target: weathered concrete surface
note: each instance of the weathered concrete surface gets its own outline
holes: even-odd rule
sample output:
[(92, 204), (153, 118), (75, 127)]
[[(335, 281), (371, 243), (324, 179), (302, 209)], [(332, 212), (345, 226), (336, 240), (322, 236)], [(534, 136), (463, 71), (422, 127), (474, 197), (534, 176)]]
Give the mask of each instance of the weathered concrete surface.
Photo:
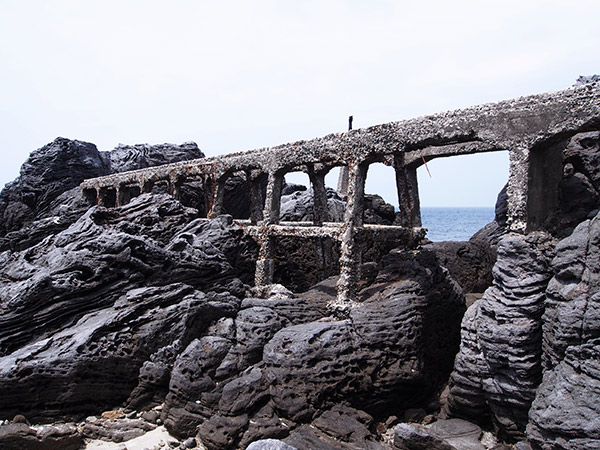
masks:
[[(355, 300), (360, 269), (360, 252), (357, 240), (363, 227), (363, 200), (365, 179), (369, 164), (379, 161), (394, 167), (399, 197), (400, 225), (409, 228), (420, 226), (419, 200), (415, 169), (427, 158), (505, 150), (510, 153), (510, 171), (507, 189), (507, 224), (512, 231), (523, 232), (528, 228), (528, 197), (531, 151), (552, 141), (563, 140), (579, 132), (592, 130), (600, 126), (600, 85), (596, 82), (560, 91), (525, 97), (356, 130), (274, 147), (175, 164), (87, 180), (81, 186), (83, 193), (90, 201), (111, 206), (120, 204), (134, 192), (150, 191), (158, 184), (175, 196), (179, 196), (182, 184), (190, 180), (199, 180), (206, 188), (206, 205), (210, 206), (209, 217), (223, 213), (226, 182), (232, 176), (241, 176), (248, 183), (252, 224), (261, 225), (258, 240), (261, 247), (255, 279), (258, 286), (273, 283), (274, 261), (274, 234), (283, 232), (274, 228), (279, 224), (283, 176), (289, 171), (302, 170), (309, 174), (314, 195), (314, 210), (312, 216), (315, 234), (323, 233), (322, 224), (330, 217), (323, 177), (333, 166), (347, 167), (347, 200), (343, 227), (340, 235), (341, 245), (339, 289), (338, 300), (331, 306), (342, 314)], [(267, 179), (267, 185), (264, 197), (258, 185)], [(283, 230), (292, 235), (297, 230)]]

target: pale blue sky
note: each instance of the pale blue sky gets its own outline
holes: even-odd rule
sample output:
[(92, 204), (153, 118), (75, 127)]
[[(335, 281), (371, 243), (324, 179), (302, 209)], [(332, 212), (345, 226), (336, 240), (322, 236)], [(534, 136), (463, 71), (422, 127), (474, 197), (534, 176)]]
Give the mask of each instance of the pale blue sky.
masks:
[[(561, 1), (385, 1), (330, 0), (256, 1), (0, 0), (0, 151), (2, 155), (0, 186), (13, 179), (30, 152), (60, 136), (92, 142), (102, 151), (123, 144), (195, 141), (208, 156), (322, 136), (347, 129), (347, 116), (353, 115), (356, 128), (528, 94), (569, 87), (579, 75), (600, 73), (599, 29), (600, 4), (597, 0)], [(462, 163), (440, 160), (430, 163), (432, 178), (419, 172), (422, 205), (492, 205), (507, 173), (506, 155), (485, 155)], [(368, 184), (381, 179), (385, 197), (393, 201), (393, 177), (372, 176)]]

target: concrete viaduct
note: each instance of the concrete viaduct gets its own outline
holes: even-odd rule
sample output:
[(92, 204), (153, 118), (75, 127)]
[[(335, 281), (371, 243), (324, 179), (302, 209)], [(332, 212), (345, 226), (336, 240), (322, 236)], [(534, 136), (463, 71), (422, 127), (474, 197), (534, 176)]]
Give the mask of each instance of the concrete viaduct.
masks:
[[(515, 232), (526, 232), (542, 222), (552, 206), (553, 181), (562, 176), (562, 165), (558, 174), (550, 172), (546, 150), (580, 132), (600, 129), (600, 84), (592, 83), (559, 91), (530, 96), (360, 129), (278, 146), (171, 164), (85, 180), (81, 185), (82, 194), (93, 203), (107, 207), (118, 207), (143, 192), (151, 192), (154, 185), (161, 184), (177, 198), (182, 184), (187, 181), (202, 181), (209, 218), (225, 213), (223, 206), (226, 179), (234, 175), (242, 175), (247, 182), (250, 201), (250, 220), (238, 222), (260, 245), (255, 280), (257, 287), (270, 285), (273, 280), (274, 250), (276, 237), (289, 236), (337, 239), (341, 242), (340, 271), (337, 303), (332, 307), (342, 311), (350, 306), (356, 297), (361, 257), (358, 242), (367, 233), (378, 239), (392, 239), (408, 242), (420, 239), (424, 234), (421, 224), (417, 178), (417, 168), (431, 158), (497, 151), (508, 151), (510, 163), (508, 186), (508, 227)], [(368, 225), (363, 223), (363, 199), (366, 176), (369, 164), (380, 162), (394, 168), (398, 197), (399, 219), (394, 226)], [(314, 194), (314, 223), (280, 222), (280, 199), (285, 173), (302, 171), (308, 174)], [(329, 222), (324, 176), (334, 167), (346, 167), (348, 176), (345, 184), (347, 199), (344, 221), (340, 223)], [(267, 183), (266, 196), (260, 187)], [(322, 252), (317, 258), (327, 258), (326, 252)]]

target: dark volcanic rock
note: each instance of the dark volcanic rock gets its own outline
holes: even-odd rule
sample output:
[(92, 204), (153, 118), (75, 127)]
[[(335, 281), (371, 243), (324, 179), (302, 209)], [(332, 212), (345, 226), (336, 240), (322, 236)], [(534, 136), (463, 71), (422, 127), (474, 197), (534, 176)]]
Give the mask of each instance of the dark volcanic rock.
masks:
[[(303, 442), (336, 440), (348, 442), (349, 448), (364, 448), (355, 442), (367, 442), (366, 425), (348, 425), (348, 433), (338, 430), (335, 435), (332, 415), (338, 415), (340, 423), (355, 423), (339, 411), (323, 414), (342, 401), (381, 416), (393, 408), (427, 404), (447, 379), (458, 344), (458, 325), (464, 309), (464, 299), (459, 288), (439, 265), (431, 252), (397, 251), (386, 257), (373, 285), (363, 292), (364, 300), (352, 310), (347, 320), (318, 319), (332, 295), (327, 283), (295, 299), (280, 295), (268, 300), (245, 299), (240, 312), (230, 325), (223, 322), (203, 337), (192, 342), (176, 361), (162, 418), (170, 431), (179, 435), (193, 433), (199, 423), (199, 436), (208, 448), (234, 448), (260, 439), (285, 437), (298, 423), (296, 438)], [(322, 431), (314, 432), (302, 425), (311, 423)], [(317, 424), (312, 421), (320, 416), (322, 421)]]
[(580, 133), (572, 138), (563, 152), (564, 175), (559, 187), (560, 217), (558, 221), (556, 232), (559, 236), (566, 236), (573, 230), (575, 226), (584, 220), (590, 218), (590, 212), (594, 217), (600, 207), (600, 132)]
[[(313, 190), (309, 189), (299, 190), (297, 188), (286, 195), (282, 195), (281, 199), (280, 220), (285, 221), (313, 221)], [(329, 221), (334, 222), (339, 222), (343, 220), (345, 208), (345, 203), (332, 188), (327, 188), (327, 199), (329, 214)], [(288, 187), (288, 191), (292, 190)]]
[(0, 251), (10, 249), (16, 251), (33, 246), (46, 237), (64, 230), (88, 210), (90, 204), (81, 197), (78, 186), (83, 180), (118, 172), (184, 160), (199, 158), (204, 156), (195, 143), (187, 143), (180, 146), (168, 144), (153, 146), (144, 145), (128, 146), (120, 146), (109, 152), (99, 152), (94, 144), (62, 138), (57, 138), (51, 143), (33, 152), (21, 168), (20, 176), (14, 181), (6, 185), (0, 194)]
[(122, 172), (166, 164), (175, 162), (202, 158), (205, 156), (194, 142), (186, 142), (180, 145), (166, 144), (151, 145), (147, 144), (126, 145), (120, 144), (112, 150), (108, 152), (103, 152), (102, 155), (108, 166), (110, 173), (115, 173)]
[(97, 418), (92, 416), (86, 419), (85, 423), (81, 427), (81, 432), (84, 437), (91, 439), (99, 439), (114, 442), (121, 442), (136, 438), (156, 428), (156, 425), (151, 424), (144, 420), (123, 418), (115, 419), (109, 419)]
[(36, 219), (47, 217), (51, 205), (62, 193), (77, 187), (84, 179), (108, 174), (110, 169), (94, 144), (62, 138), (57, 138), (51, 143), (31, 153), (28, 159), (21, 168), (20, 176), (14, 181), (6, 185), (0, 194), (0, 235), (4, 235), (8, 232), (17, 230)]
[(496, 260), (496, 251), (488, 243), (477, 240), (478, 241), (458, 242), (454, 241), (434, 242), (426, 245), (424, 248), (434, 251), (438, 257), (441, 265), (448, 269), (452, 277), (462, 288), (464, 292), (484, 292), (492, 283), (492, 268)]
[[(242, 296), (244, 288), (224, 254), (203, 236), (198, 239), (193, 230), (182, 231), (194, 215), (170, 197), (147, 194), (137, 198), (125, 207), (110, 210), (96, 206), (67, 229), (24, 251), (0, 253), (0, 377), (1, 417), (11, 417), (17, 412), (24, 412), (35, 420), (63, 417), (75, 417), (119, 404), (127, 398), (135, 386), (141, 368), (139, 388), (136, 395), (156, 402), (148, 392), (149, 386), (162, 386), (165, 391), (174, 354), (221, 317), (233, 316), (241, 302), (224, 291)], [(227, 233), (227, 226), (223, 223), (217, 228)], [(154, 368), (143, 364), (148, 361), (155, 363)], [(205, 294), (200, 290), (223, 292)]]
[(189, 341), (192, 336), (199, 334), (214, 320), (234, 313), (238, 300), (226, 294), (204, 294), (184, 285), (168, 285), (161, 288), (142, 288), (131, 291), (113, 305), (85, 315), (74, 324), (43, 339), (39, 339), (0, 359), (0, 390), (3, 400), (1, 415), (7, 417), (20, 410), (37, 421), (65, 417), (78, 418), (88, 413), (109, 408), (124, 401), (135, 386), (140, 367), (154, 353), (175, 340)]
[(546, 372), (531, 409), (528, 438), (539, 447), (550, 444), (554, 448), (577, 449), (600, 448), (600, 429), (596, 420), (590, 420), (600, 416), (600, 339), (600, 233), (600, 215), (580, 224), (570, 236), (559, 243), (556, 249), (556, 256), (552, 263), (555, 275), (548, 285), (543, 331), (544, 335), (543, 355)]
[(224, 255), (238, 277), (244, 282), (248, 284), (253, 284), (254, 280), (256, 260), (258, 255), (258, 246), (254, 240), (245, 235), (242, 229), (233, 223), (232, 215), (223, 215), (209, 221), (201, 220), (196, 220), (191, 222), (181, 230), (180, 235), (191, 235), (196, 242), (208, 242), (220, 251)]
[(309, 425), (303, 425), (294, 430), (284, 442), (299, 449), (330, 450), (340, 449), (345, 450), (363, 449), (368, 450), (382, 450), (386, 448), (379, 443), (373, 440), (370, 429), (373, 423), (373, 418), (365, 412), (343, 406), (335, 406), (330, 410), (326, 411), (318, 417)]
[(447, 420), (439, 420), (431, 424), (426, 426), (415, 424), (399, 424), (394, 429), (394, 447), (400, 450), (485, 450), (486, 448), (479, 440), (482, 434), (481, 428), (475, 424), (459, 419), (451, 419)]
[(451, 414), (480, 421), (488, 412), (502, 435), (514, 438), (522, 438), (528, 419), (527, 415), (542, 373), (541, 358), (541, 320), (544, 308), (546, 286), (551, 276), (550, 261), (552, 250), (552, 241), (547, 235), (546, 234), (508, 235), (501, 240), (498, 249), (498, 260), (493, 270), (494, 284), (485, 293), (482, 299), (471, 306), (463, 318), (461, 348), (455, 363), (455, 368), (450, 380), (450, 393), (448, 399), (448, 407)]
[(79, 450), (84, 444), (83, 439), (74, 425), (68, 424), (61, 424), (32, 427), (24, 423), (14, 423), (0, 426), (0, 449), (5, 450)]

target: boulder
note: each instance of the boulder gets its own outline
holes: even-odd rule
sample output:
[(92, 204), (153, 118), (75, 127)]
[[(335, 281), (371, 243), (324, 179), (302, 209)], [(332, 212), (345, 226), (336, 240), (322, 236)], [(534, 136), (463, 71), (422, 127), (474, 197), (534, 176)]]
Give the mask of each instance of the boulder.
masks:
[(459, 419), (450, 419), (446, 420), (439, 420), (429, 425), (408, 424), (404, 423), (397, 425), (394, 429), (394, 447), (400, 450), (486, 450), (487, 447), (480, 442), (482, 431), (480, 427), (467, 421)]

